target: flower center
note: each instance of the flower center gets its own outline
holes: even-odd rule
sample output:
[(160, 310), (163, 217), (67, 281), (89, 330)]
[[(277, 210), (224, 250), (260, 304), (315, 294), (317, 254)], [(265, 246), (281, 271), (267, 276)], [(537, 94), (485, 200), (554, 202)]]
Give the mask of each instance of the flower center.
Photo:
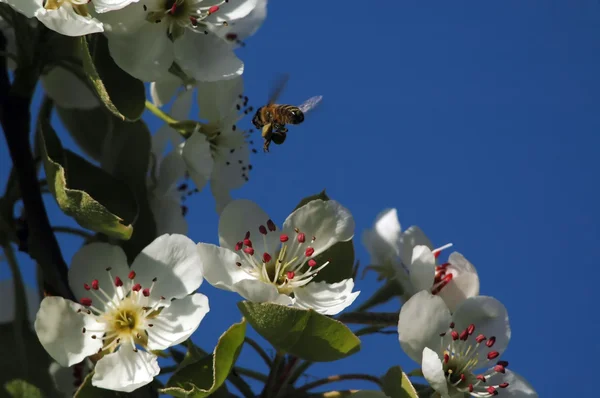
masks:
[(71, 4), (71, 5), (76, 13), (82, 16), (89, 16), (86, 5), (90, 0), (45, 0), (43, 4), (44, 8), (48, 10), (55, 10), (59, 9), (62, 5), (67, 4)]
[[(472, 338), (476, 326), (472, 324), (460, 333), (454, 329), (455, 324), (451, 322), (449, 331), (440, 335), (442, 340), (441, 347), (446, 344), (446, 348), (443, 352), (443, 368), (449, 388), (453, 388), (458, 392), (468, 393), (475, 397), (489, 397), (498, 395), (499, 389), (508, 387), (508, 383), (493, 385), (489, 383), (489, 378), (499, 373), (504, 374), (509, 363), (505, 361), (498, 361), (482, 374), (473, 374), (474, 369), (489, 365), (499, 356), (499, 352), (491, 349), (497, 339), (493, 336), (487, 339), (482, 333)], [(488, 351), (486, 355), (487, 360), (483, 363), (480, 362), (480, 351)]]
[(275, 285), (280, 294), (293, 295), (293, 290), (307, 284), (324, 268), (328, 265), (328, 260), (319, 266), (313, 257), (315, 251), (312, 245), (317, 237), (307, 238), (307, 234), (297, 228), (293, 229), (295, 234), (292, 238), (286, 234), (279, 234), (280, 247), (268, 248), (267, 235), (271, 233), (276, 233), (277, 228), (272, 220), (267, 220), (266, 225), (259, 225), (258, 230), (262, 236), (265, 252), (261, 253), (256, 252), (250, 239), (250, 230), (246, 233), (244, 239), (236, 244), (235, 248), (245, 262), (235, 264), (250, 275), (267, 283)]
[[(434, 295), (438, 294), (446, 285), (448, 285), (453, 278), (454, 275), (449, 268), (452, 265), (449, 263), (445, 263), (439, 266), (436, 266), (434, 280), (433, 285), (430, 292)], [(437, 259), (443, 250), (451, 247), (453, 244), (450, 243), (443, 246), (432, 251), (436, 259)]]
[(109, 295), (99, 284), (99, 280), (93, 280), (90, 285), (84, 283), (84, 288), (92, 294), (96, 300), (103, 304), (103, 309), (95, 307), (91, 298), (81, 298), (80, 303), (88, 309), (77, 311), (87, 316), (92, 316), (95, 321), (104, 327), (93, 330), (85, 328), (81, 331), (85, 334), (91, 334), (92, 339), (102, 338), (103, 346), (98, 352), (106, 351), (112, 352), (123, 343), (130, 344), (134, 351), (138, 351), (136, 344), (146, 348), (149, 336), (148, 329), (154, 326), (151, 322), (158, 316), (164, 307), (166, 300), (163, 296), (151, 306), (151, 293), (158, 279), (154, 278), (150, 287), (146, 288), (135, 282), (136, 272), (130, 271), (128, 275), (129, 281), (125, 284), (119, 276), (112, 277), (110, 266), (106, 271), (113, 282), (113, 296)]
[(207, 6), (201, 6), (203, 0), (165, 0), (155, 9), (149, 10), (145, 4), (142, 4), (144, 11), (147, 12), (146, 20), (153, 23), (160, 23), (164, 20), (168, 23), (167, 33), (171, 40), (175, 40), (183, 34), (185, 28), (196, 30), (200, 30), (207, 34), (213, 29), (220, 26), (228, 26), (227, 22), (216, 24), (207, 21), (207, 18), (218, 11), (221, 6), (230, 0), (224, 0), (215, 5)]

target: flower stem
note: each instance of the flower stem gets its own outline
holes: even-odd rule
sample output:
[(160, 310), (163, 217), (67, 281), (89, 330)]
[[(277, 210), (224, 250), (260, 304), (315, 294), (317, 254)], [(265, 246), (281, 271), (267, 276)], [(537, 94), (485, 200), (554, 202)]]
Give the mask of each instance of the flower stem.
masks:
[(93, 240), (95, 236), (91, 234), (83, 230), (82, 230), (75, 228), (64, 226), (55, 226), (51, 228), (53, 229), (52, 230), (57, 233), (66, 233), (79, 236), (87, 240)]
[(344, 323), (375, 325), (392, 326), (397, 326), (398, 322), (398, 313), (369, 312), (364, 313), (362, 312), (351, 312), (349, 313), (345, 313), (339, 316), (337, 320)]
[(276, 383), (278, 374), (281, 369), (281, 365), (282, 365), (285, 357), (284, 353), (278, 350), (273, 361), (267, 381), (261, 393), (260, 398), (268, 398), (272, 396), (273, 391), (272, 391)]
[(239, 374), (254, 379), (258, 381), (265, 382), (268, 380), (268, 376), (262, 373), (251, 370), (246, 368), (240, 367), (234, 367), (235, 371)]
[(159, 118), (165, 122), (169, 124), (176, 123), (177, 121), (171, 117), (155, 105), (150, 102), (151, 101), (146, 100), (145, 103), (145, 107), (152, 113)]
[(289, 384), (292, 385), (296, 382), (313, 363), (313, 362), (308, 361), (304, 361), (303, 363), (296, 367), (296, 368), (292, 373), (288, 381)]
[(272, 361), (270, 358), (260, 345), (254, 340), (248, 337), (245, 337), (244, 342), (251, 346), (261, 357), (264, 360), (268, 367), (272, 367)]
[(380, 387), (382, 386), (381, 380), (377, 377), (371, 375), (363, 374), (344, 374), (340, 375), (335, 375), (309, 383), (295, 390), (295, 393), (290, 397), (299, 397), (303, 396), (306, 392), (314, 388), (331, 383), (340, 381), (349, 380), (363, 380), (370, 381), (376, 384)]

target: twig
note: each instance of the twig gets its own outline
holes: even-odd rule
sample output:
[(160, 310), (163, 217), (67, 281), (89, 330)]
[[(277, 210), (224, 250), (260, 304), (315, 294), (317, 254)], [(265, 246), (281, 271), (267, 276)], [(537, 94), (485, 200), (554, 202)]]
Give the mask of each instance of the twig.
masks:
[(53, 225), (52, 230), (57, 233), (66, 233), (79, 236), (87, 240), (92, 240), (95, 238), (94, 235), (83, 230), (75, 228), (64, 226), (54, 226)]
[[(10, 84), (4, 58), (0, 56), (0, 122), (2, 126), (11, 158), (16, 171), (27, 219), (31, 243), (30, 255), (39, 263), (43, 270), (45, 285), (49, 294), (61, 296), (67, 298), (74, 298), (67, 282), (67, 266), (63, 258), (57, 241), (52, 231), (43, 202), (34, 161), (29, 142), (30, 105), (37, 78), (36, 70), (29, 65), (21, 65), (15, 70), (13, 84)], [(3, 35), (0, 35), (0, 52), (5, 49), (6, 41)]]
[(374, 325), (393, 326), (398, 324), (398, 313), (369, 312), (348, 312), (350, 313), (345, 313), (339, 316), (337, 320), (344, 323), (363, 324)]
[(170, 117), (170, 116), (148, 100), (146, 100), (145, 103), (145, 107), (153, 114), (168, 124), (177, 123), (177, 120), (174, 119)]
[(261, 393), (260, 398), (267, 398), (271, 396), (271, 390), (274, 386), (276, 382), (279, 371), (284, 359), (284, 354), (279, 351), (276, 354), (271, 367), (269, 375), (262, 392)]
[(344, 374), (340, 375), (335, 375), (309, 383), (295, 390), (295, 392), (292, 397), (298, 396), (302, 396), (306, 392), (314, 388), (319, 387), (323, 385), (335, 382), (346, 380), (363, 380), (370, 381), (376, 384), (380, 387), (382, 386), (381, 380), (377, 377), (365, 374)]
[(297, 367), (296, 368), (292, 373), (288, 381), (289, 384), (292, 385), (296, 382), (298, 378), (300, 378), (305, 371), (314, 363), (309, 361), (305, 361)]
[(244, 342), (251, 346), (261, 357), (264, 360), (268, 367), (271, 367), (273, 363), (271, 359), (261, 346), (254, 340), (248, 337), (245, 337)]

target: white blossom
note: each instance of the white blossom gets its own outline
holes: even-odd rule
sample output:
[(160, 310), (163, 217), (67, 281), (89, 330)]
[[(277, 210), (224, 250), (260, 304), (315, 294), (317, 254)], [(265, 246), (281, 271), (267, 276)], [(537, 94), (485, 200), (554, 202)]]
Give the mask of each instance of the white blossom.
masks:
[(213, 286), (238, 293), (247, 300), (255, 302), (269, 302), (309, 309), (328, 315), (335, 315), (351, 305), (360, 292), (352, 292), (355, 283), (350, 278), (334, 284), (312, 281), (319, 271), (325, 268), (330, 262), (317, 263), (315, 258), (336, 243), (352, 239), (354, 231), (354, 219), (348, 210), (335, 201), (313, 200), (295, 211), (285, 220), (282, 231), (257, 204), (248, 200), (235, 200), (225, 207), (219, 220), (219, 234), (220, 246), (198, 243), (198, 250), (205, 263), (205, 277)]
[(105, 13), (97, 15), (105, 24), (106, 35), (109, 40), (109, 50), (114, 60), (123, 70), (144, 81), (155, 81), (167, 78), (169, 70), (174, 61), (190, 77), (199, 81), (213, 81), (232, 78), (243, 73), (243, 64), (232, 51), (240, 36), (253, 33), (261, 24), (266, 14), (266, 0), (141, 0), (116, 12)]
[(49, 373), (57, 391), (61, 393), (64, 398), (72, 398), (79, 387), (80, 387), (86, 377), (92, 370), (92, 362), (88, 359), (84, 359), (83, 361), (70, 367), (64, 367), (56, 362), (52, 362), (49, 367)]
[(362, 237), (363, 243), (371, 255), (371, 261), (384, 276), (397, 279), (403, 289), (403, 299), (407, 300), (420, 290), (427, 290), (442, 297), (452, 312), (464, 299), (479, 295), (479, 278), (475, 268), (463, 255), (457, 252), (451, 253), (447, 262), (438, 265), (437, 260), (443, 250), (452, 246), (452, 243), (435, 249), (425, 234), (417, 226), (412, 226), (402, 233), (396, 209), (386, 209), (378, 215), (372, 229), (365, 231)]
[(421, 365), (423, 374), (432, 388), (444, 398), (462, 398), (465, 393), (475, 397), (491, 397), (501, 392), (501, 396), (525, 398), (537, 397), (537, 394), (524, 378), (507, 369), (509, 363), (499, 358), (506, 348), (511, 336), (511, 332), (506, 308), (497, 300), (491, 297), (483, 296), (471, 297), (464, 300), (452, 315), (442, 299), (424, 290), (416, 294), (402, 306), (399, 318), (398, 329), (400, 345), (406, 354)]
[(101, 22), (91, 16), (87, 7), (88, 0), (0, 0), (0, 3), (6, 3), (28, 18), (36, 18), (50, 29), (67, 36), (80, 36), (103, 31), (103, 26)]
[(42, 302), (35, 321), (35, 329), (41, 343), (48, 353), (62, 366), (66, 367), (80, 362), (90, 355), (102, 354), (102, 358), (96, 363), (92, 384), (97, 387), (119, 391), (130, 392), (151, 382), (160, 371), (156, 357), (150, 350), (161, 350), (185, 341), (197, 328), (209, 309), (207, 296), (194, 292), (202, 282), (202, 263), (192, 241), (181, 235), (164, 235), (157, 238), (139, 254), (128, 269), (125, 253), (121, 248), (104, 243), (91, 243), (83, 247), (74, 255), (69, 272), (69, 284), (79, 303), (59, 297), (46, 297)]

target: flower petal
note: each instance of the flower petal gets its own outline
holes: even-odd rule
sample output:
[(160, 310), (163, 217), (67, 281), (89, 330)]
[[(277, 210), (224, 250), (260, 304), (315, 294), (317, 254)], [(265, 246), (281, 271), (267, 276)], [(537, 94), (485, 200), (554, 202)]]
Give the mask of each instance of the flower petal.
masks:
[(239, 101), (239, 96), (244, 94), (244, 89), (243, 80), (241, 76), (237, 76), (231, 79), (209, 82), (198, 82), (197, 87), (197, 99), (200, 112), (200, 118), (213, 123), (217, 123), (224, 120), (237, 113), (236, 105)]
[(383, 264), (399, 255), (399, 249), (401, 238), (401, 226), (398, 219), (396, 209), (386, 209), (378, 214), (372, 228), (363, 232), (362, 237), (362, 241), (370, 255), (372, 264)]
[(252, 302), (263, 303), (268, 302), (287, 306), (293, 304), (293, 300), (289, 296), (279, 293), (277, 289), (273, 284), (267, 283), (257, 279), (245, 279), (247, 280), (242, 280), (234, 284), (233, 289), (246, 299)]
[(136, 352), (130, 346), (122, 346), (117, 352), (109, 354), (100, 359), (96, 365), (94, 374), (92, 378), (92, 385), (101, 388), (118, 391), (127, 392), (131, 392), (143, 386), (152, 382), (153, 378), (159, 374), (160, 370), (156, 356), (150, 353), (140, 350)]
[[(250, 151), (247, 143), (244, 142), (241, 132), (238, 137), (242, 138), (237, 146), (233, 147), (225, 147), (218, 144), (214, 159), (214, 166), (211, 177), (211, 182), (215, 181), (220, 188), (227, 191), (238, 188), (245, 184), (248, 180), (249, 169)], [(236, 141), (234, 139), (230, 141)]]
[(440, 333), (445, 332), (448, 328), (451, 321), (450, 312), (441, 298), (430, 294), (428, 291), (421, 291), (410, 298), (401, 308), (399, 319), (398, 329), (400, 345), (406, 354), (420, 364), (424, 347), (429, 347), (435, 349), (439, 346)]
[(224, 209), (219, 220), (219, 234), (220, 246), (227, 248), (231, 250), (235, 250), (236, 243), (244, 240), (245, 234), (249, 231), (254, 250), (261, 255), (266, 252), (273, 255), (280, 243), (279, 238), (280, 234), (276, 231), (270, 232), (262, 236), (258, 229), (261, 225), (266, 227), (267, 222), (271, 218), (257, 204), (249, 200), (242, 199), (230, 202)]
[[(14, 280), (10, 279), (0, 281), (0, 324), (11, 323), (15, 318), (15, 303), (16, 299), (14, 285)], [(24, 284), (25, 297), (27, 302), (28, 319), (31, 324), (35, 321), (36, 315), (40, 306), (40, 299), (38, 291)]]
[(229, 23), (228, 26), (224, 26), (214, 32), (221, 37), (234, 37), (240, 41), (254, 34), (260, 27), (266, 18), (267, 12), (267, 0), (256, 0), (252, 1), (245, 1), (244, 4), (247, 7), (237, 7), (233, 9), (227, 6), (227, 14), (216, 13), (215, 16), (218, 22), (225, 20), (231, 21), (236, 20), (233, 24)]
[(122, 9), (130, 4), (138, 2), (140, 0), (94, 0), (93, 3), (96, 12), (100, 13), (104, 13), (109, 11), (113, 11)]
[(28, 18), (34, 18), (35, 14), (39, 9), (43, 8), (43, 0), (0, 0), (0, 3), (5, 3), (7, 4), (23, 15)]
[[(168, 38), (163, 24), (153, 24), (145, 22), (137, 31), (129, 35), (107, 34), (110, 54), (118, 66), (126, 72), (139, 79), (145, 81), (155, 81), (164, 79), (174, 59), (173, 44)], [(121, 9), (118, 13), (122, 13)]]
[(152, 101), (156, 106), (161, 107), (170, 101), (180, 87), (182, 87), (183, 83), (180, 79), (173, 74), (169, 73), (162, 79), (158, 81), (152, 82), (150, 85), (150, 94)]
[(296, 307), (307, 309), (312, 309), (324, 315), (336, 315), (352, 304), (361, 291), (353, 292), (354, 283), (352, 279), (347, 279), (340, 282), (331, 284), (324, 282), (312, 282), (300, 288), (294, 289), (295, 303)]
[(53, 68), (46, 74), (41, 77), (42, 86), (47, 94), (51, 98), (60, 106), (64, 108), (87, 109), (92, 109), (100, 105), (98, 98), (93, 93), (89, 87), (77, 76), (63, 67), (58, 66)]
[(242, 74), (244, 69), (244, 65), (240, 59), (235, 55), (230, 44), (214, 34), (199, 34), (188, 31), (186, 31), (183, 36), (177, 39), (174, 44), (175, 57), (177, 62), (188, 75), (199, 81), (214, 81), (233, 78)]
[(194, 92), (192, 89), (185, 89), (177, 96), (172, 106), (171, 111), (171, 116), (178, 121), (189, 120), (193, 102)]
[(509, 383), (508, 387), (500, 390), (500, 396), (511, 398), (537, 398), (538, 394), (528, 382), (525, 378), (516, 373), (506, 369), (505, 374), (497, 373), (489, 378), (487, 384), (494, 385), (498, 385), (504, 382)]
[(52, 358), (63, 366), (69, 366), (79, 363), (86, 357), (96, 353), (102, 346), (102, 339), (92, 339), (92, 333), (82, 333), (83, 328), (94, 330), (103, 330), (103, 324), (97, 323), (93, 317), (83, 312), (76, 312), (85, 308), (78, 304), (60, 297), (53, 296), (44, 298), (41, 303), (34, 325), (39, 341)]
[(488, 360), (486, 356), (489, 351), (496, 351), (502, 354), (507, 346), (511, 336), (511, 331), (507, 311), (503, 304), (494, 298), (487, 296), (476, 296), (464, 300), (457, 308), (452, 317), (455, 324), (455, 330), (460, 332), (472, 324), (476, 326), (474, 335), (482, 334), (488, 338), (495, 337), (496, 341), (494, 345), (487, 350), (479, 350), (478, 354), (479, 358), (478, 363), (485, 367)]
[(295, 211), (288, 217), (284, 223), (283, 231), (291, 237), (295, 235), (294, 229), (296, 228), (305, 233), (307, 237), (316, 237), (316, 239), (311, 245), (314, 250), (314, 256), (316, 256), (338, 242), (351, 240), (354, 234), (355, 223), (350, 211), (336, 201), (332, 200), (325, 201), (318, 199), (310, 202)]
[(449, 397), (448, 385), (444, 373), (443, 366), (441, 360), (436, 352), (426, 347), (422, 351), (422, 369), (423, 375), (433, 389), (439, 393), (444, 398)]
[(197, 290), (203, 279), (203, 269), (202, 260), (198, 254), (195, 243), (186, 236), (177, 234), (170, 235), (166, 234), (157, 238), (145, 248), (135, 259), (130, 269), (137, 271), (135, 282), (140, 283), (142, 287), (150, 287), (156, 277), (155, 285), (151, 293), (151, 297), (156, 298), (162, 296), (168, 299), (173, 298), (181, 298)]
[(403, 264), (408, 267), (412, 260), (412, 256), (413, 248), (418, 245), (422, 245), (426, 246), (432, 250), (434, 249), (433, 246), (427, 237), (419, 227), (415, 226), (410, 226), (402, 235), (400, 241), (400, 253), (401, 259)]
[(198, 133), (193, 133), (185, 142), (182, 153), (183, 159), (185, 161), (188, 171), (198, 190), (202, 190), (210, 178), (212, 173), (214, 163), (210, 149), (210, 145), (204, 134)]
[(427, 246), (419, 245), (414, 248), (413, 253), (412, 260), (409, 267), (409, 277), (415, 291), (427, 290), (431, 290), (435, 275), (435, 258), (430, 249)]
[(67, 2), (62, 4), (57, 10), (47, 10), (43, 8), (38, 9), (35, 13), (35, 17), (47, 27), (50, 29), (67, 36), (81, 36), (99, 32), (103, 32), (103, 24), (98, 20), (89, 16), (85, 17), (77, 14), (71, 4)]
[(230, 194), (230, 190), (225, 186), (221, 184), (219, 180), (211, 180), (210, 186), (211, 192), (215, 201), (215, 206), (217, 214), (221, 215), (225, 207), (233, 200)]
[(197, 249), (204, 265), (204, 277), (212, 286), (229, 291), (235, 291), (233, 286), (240, 281), (254, 278), (244, 271), (236, 263), (241, 263), (242, 261), (239, 256), (229, 249), (220, 247), (212, 244), (198, 243)]
[(208, 298), (202, 294), (197, 293), (174, 301), (171, 305), (163, 310), (157, 318), (152, 320), (153, 326), (146, 329), (149, 334), (148, 348), (152, 350), (162, 350), (181, 343), (189, 338), (193, 332), (195, 332), (204, 317), (210, 310)]
[(175, 189), (178, 182), (185, 177), (186, 165), (181, 154), (176, 149), (167, 154), (160, 164), (157, 179), (157, 185), (155, 189), (155, 194), (159, 196), (164, 195)]
[(445, 301), (451, 312), (454, 312), (458, 305), (467, 298), (479, 295), (479, 289), (480, 285), (478, 275), (473, 265), (460, 253), (455, 252), (450, 255), (448, 262), (451, 264), (446, 268), (446, 273), (451, 273), (453, 278), (438, 294)]
[(155, 219), (156, 227), (156, 232), (158, 236), (165, 234), (179, 234), (186, 235), (188, 231), (188, 225), (182, 213), (182, 208), (179, 200), (177, 197), (169, 196), (150, 197), (149, 204)]
[[(102, 288), (111, 296), (116, 298), (115, 281), (111, 279), (106, 269), (110, 267), (112, 277), (126, 278), (129, 272), (126, 255), (122, 249), (118, 246), (100, 242), (96, 242), (85, 245), (74, 254), (68, 273), (69, 285), (75, 296), (78, 300), (84, 297), (94, 298), (84, 287), (84, 284), (91, 285), (93, 280), (98, 280), (100, 288)], [(94, 306), (100, 309), (104, 308), (103, 303), (94, 301)]]

